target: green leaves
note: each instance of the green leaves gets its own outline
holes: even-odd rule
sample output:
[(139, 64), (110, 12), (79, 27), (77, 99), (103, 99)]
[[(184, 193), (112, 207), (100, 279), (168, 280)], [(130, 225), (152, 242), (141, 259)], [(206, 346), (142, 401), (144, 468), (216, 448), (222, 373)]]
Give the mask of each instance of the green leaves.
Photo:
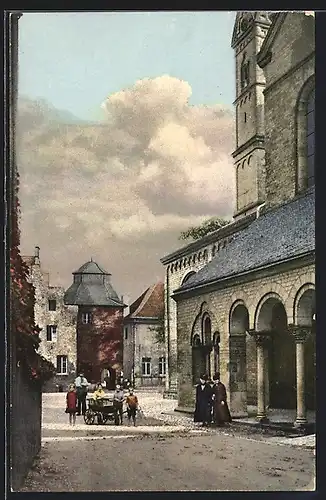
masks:
[(208, 234), (213, 232), (230, 223), (231, 221), (223, 219), (219, 217), (213, 217), (208, 219), (198, 226), (193, 226), (188, 229), (180, 233), (179, 240), (186, 240), (191, 239), (195, 241), (202, 238)]

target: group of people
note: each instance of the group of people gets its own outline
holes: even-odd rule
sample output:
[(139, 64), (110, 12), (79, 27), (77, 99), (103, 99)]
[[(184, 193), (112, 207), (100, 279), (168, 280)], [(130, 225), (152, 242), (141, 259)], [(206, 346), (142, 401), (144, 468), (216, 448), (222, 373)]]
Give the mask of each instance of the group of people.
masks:
[(220, 380), (220, 374), (217, 373), (213, 376), (213, 380), (209, 380), (208, 376), (204, 374), (200, 376), (200, 382), (196, 388), (196, 402), (194, 416), (194, 422), (201, 422), (205, 426), (213, 425), (218, 426), (223, 426), (227, 423), (231, 423), (231, 417), (227, 402), (227, 397), (225, 385)]
[[(86, 411), (86, 399), (89, 385), (90, 385), (83, 373), (80, 373), (73, 384), (70, 385), (66, 396), (66, 411), (69, 415), (69, 423), (74, 426), (76, 422), (76, 415), (85, 415)], [(126, 396), (120, 384), (117, 384), (113, 397), (113, 405), (116, 409), (121, 425), (123, 422), (123, 404), (126, 403), (128, 420), (130, 423), (131, 419), (136, 426), (136, 418), (138, 406), (138, 399), (129, 383), (128, 395)], [(102, 384), (98, 384), (93, 394), (93, 398), (99, 405), (103, 404), (106, 394), (103, 388)]]

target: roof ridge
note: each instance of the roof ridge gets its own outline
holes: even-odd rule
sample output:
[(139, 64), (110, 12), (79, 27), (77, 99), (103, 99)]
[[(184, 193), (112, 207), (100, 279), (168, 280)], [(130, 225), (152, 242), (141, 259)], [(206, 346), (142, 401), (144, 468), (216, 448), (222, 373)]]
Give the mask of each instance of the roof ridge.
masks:
[(158, 283), (154, 283), (156, 284), (150, 286), (144, 296), (143, 299), (137, 308), (131, 315), (131, 317), (136, 316), (138, 312), (142, 309), (145, 304), (146, 304), (153, 293)]

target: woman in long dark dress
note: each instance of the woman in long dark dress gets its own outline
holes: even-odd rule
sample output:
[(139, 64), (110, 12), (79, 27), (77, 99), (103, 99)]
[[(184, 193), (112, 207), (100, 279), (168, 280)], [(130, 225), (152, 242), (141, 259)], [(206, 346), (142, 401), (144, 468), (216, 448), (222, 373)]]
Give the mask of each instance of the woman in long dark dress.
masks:
[(224, 426), (225, 423), (229, 423), (232, 421), (230, 413), (227, 402), (227, 396), (226, 389), (224, 384), (220, 382), (220, 374), (216, 373), (213, 378), (214, 385), (212, 390), (213, 394), (213, 421), (215, 425), (220, 426)]
[(203, 426), (207, 426), (211, 421), (212, 390), (211, 386), (207, 382), (208, 378), (206, 375), (202, 375), (200, 379), (200, 383), (196, 386), (196, 403), (194, 415), (194, 422), (202, 422)]

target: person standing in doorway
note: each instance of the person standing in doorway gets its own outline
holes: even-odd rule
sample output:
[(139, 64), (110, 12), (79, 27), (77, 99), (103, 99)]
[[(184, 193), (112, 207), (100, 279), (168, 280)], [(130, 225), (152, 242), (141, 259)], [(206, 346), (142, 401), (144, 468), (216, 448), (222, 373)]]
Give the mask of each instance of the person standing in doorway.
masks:
[(129, 424), (132, 418), (134, 426), (136, 425), (136, 417), (138, 406), (138, 399), (136, 395), (134, 393), (132, 387), (129, 388), (129, 393), (126, 399), (127, 409), (128, 418), (128, 422)]
[(216, 426), (223, 426), (227, 423), (230, 423), (232, 421), (230, 413), (227, 402), (227, 395), (225, 386), (220, 380), (220, 374), (218, 371), (213, 377), (214, 386), (213, 387), (213, 421)]
[(89, 384), (86, 378), (83, 373), (80, 373), (78, 377), (75, 379), (75, 383), (77, 394), (78, 405), (77, 406), (77, 415), (81, 415), (79, 414), (85, 415), (86, 411), (86, 399), (88, 386)]
[(212, 389), (208, 382), (208, 376), (203, 374), (200, 378), (200, 382), (196, 388), (196, 402), (194, 416), (194, 422), (201, 422), (204, 426), (208, 426), (211, 422), (212, 393)]

